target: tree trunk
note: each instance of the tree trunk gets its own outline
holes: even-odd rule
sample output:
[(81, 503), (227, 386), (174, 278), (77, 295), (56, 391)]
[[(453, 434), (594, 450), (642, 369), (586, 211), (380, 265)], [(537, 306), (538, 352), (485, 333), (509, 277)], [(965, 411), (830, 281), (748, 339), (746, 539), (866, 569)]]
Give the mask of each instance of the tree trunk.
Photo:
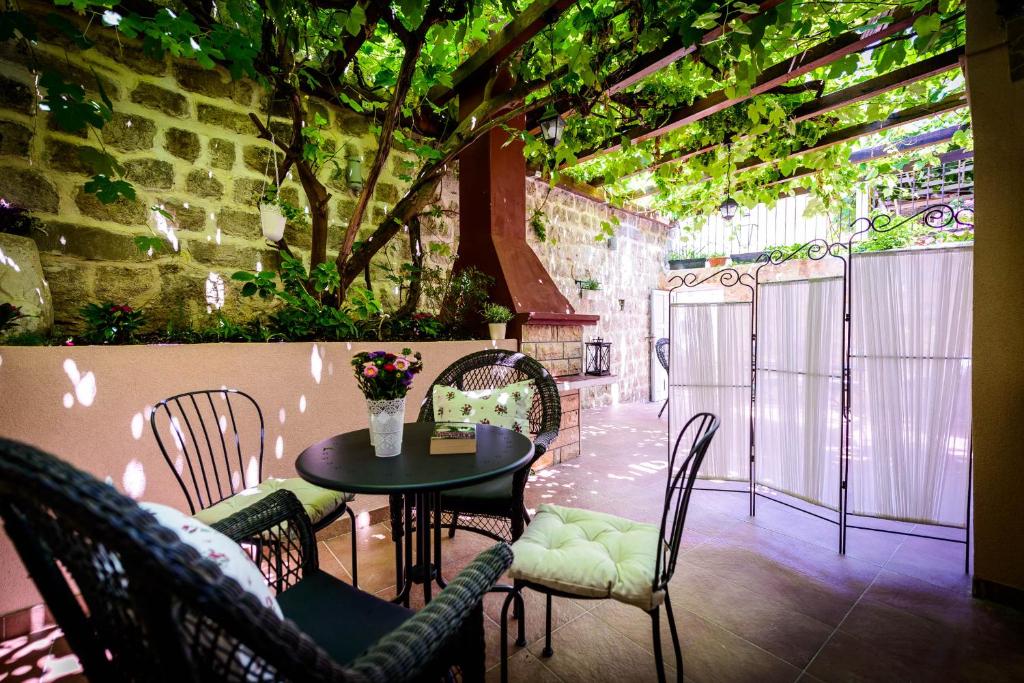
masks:
[(413, 268), (411, 274), (408, 293), (405, 302), (394, 312), (394, 317), (398, 319), (410, 316), (415, 312), (419, 306), (422, 290), (422, 271), (424, 256), (421, 235), (420, 215), (413, 215), (409, 221), (408, 239)]

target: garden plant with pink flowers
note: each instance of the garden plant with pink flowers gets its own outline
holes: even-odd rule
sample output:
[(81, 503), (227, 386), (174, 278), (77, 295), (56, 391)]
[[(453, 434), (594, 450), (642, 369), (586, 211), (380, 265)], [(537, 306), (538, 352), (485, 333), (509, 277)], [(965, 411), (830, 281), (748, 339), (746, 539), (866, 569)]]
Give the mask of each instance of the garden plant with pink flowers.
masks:
[(400, 355), (384, 351), (361, 352), (354, 355), (351, 361), (358, 384), (365, 397), (370, 400), (391, 400), (404, 398), (412, 384), (413, 377), (423, 369), (422, 357), (419, 352), (414, 352), (405, 347)]

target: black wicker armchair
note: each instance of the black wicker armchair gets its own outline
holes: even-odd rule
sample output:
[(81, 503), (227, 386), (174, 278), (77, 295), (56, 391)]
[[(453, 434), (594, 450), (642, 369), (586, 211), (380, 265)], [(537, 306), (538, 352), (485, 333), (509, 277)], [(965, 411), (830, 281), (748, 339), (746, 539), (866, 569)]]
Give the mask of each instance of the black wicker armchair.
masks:
[[(656, 355), (659, 362), (666, 372), (669, 372), (670, 339), (666, 338), (659, 338), (655, 344)], [(669, 399), (666, 398), (657, 416), (660, 418), (669, 404)]]
[(532, 464), (544, 454), (557, 437), (561, 419), (561, 404), (557, 386), (552, 376), (538, 361), (520, 352), (496, 349), (477, 352), (461, 358), (441, 372), (428, 391), (419, 414), (419, 421), (434, 422), (434, 414), (432, 398), (433, 386), (453, 386), (464, 391), (494, 388), (532, 379), (536, 387), (533, 404), (529, 412), (530, 431), (533, 436), (534, 454), (530, 463), (514, 473), (481, 484), (443, 492), (441, 498), (442, 511), (449, 526), (449, 536), (454, 535), (456, 528), (479, 533), (499, 541), (514, 541), (521, 535), (529, 519), (523, 500), (525, 486)]
[(417, 613), (362, 592), (320, 570), (312, 527), (299, 500), (288, 490), (276, 492), (216, 524), (216, 528), (249, 549), (273, 588), (286, 618), (282, 620), (152, 516), (118, 491), (55, 457), (18, 442), (0, 439), (0, 513), (6, 530), (91, 681), (416, 681), (445, 679), (456, 666), (465, 680), (484, 680), (484, 640), (481, 598), (511, 563), (511, 551), (503, 543), (483, 553), (432, 602)]

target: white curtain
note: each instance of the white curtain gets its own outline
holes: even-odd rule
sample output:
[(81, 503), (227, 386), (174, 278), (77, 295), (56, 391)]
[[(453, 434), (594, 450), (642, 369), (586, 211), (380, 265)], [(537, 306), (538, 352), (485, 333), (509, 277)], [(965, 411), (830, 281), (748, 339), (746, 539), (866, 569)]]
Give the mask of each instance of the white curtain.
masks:
[(851, 513), (963, 527), (966, 523), (966, 495), (969, 460), (972, 310), (972, 250), (966, 247), (855, 255), (852, 264), (852, 328), (851, 403), (852, 431), (848, 505)]
[(837, 278), (764, 283), (758, 291), (758, 353), (755, 415), (756, 471), (757, 483), (832, 509), (838, 508), (841, 398), (842, 280)]
[(670, 307), (670, 332), (671, 346), (669, 380), (669, 435), (672, 445), (689, 418), (697, 412), (710, 412), (719, 417), (721, 424), (699, 473), (702, 478), (744, 481), (748, 480), (750, 373), (750, 302), (709, 303), (672, 303)]

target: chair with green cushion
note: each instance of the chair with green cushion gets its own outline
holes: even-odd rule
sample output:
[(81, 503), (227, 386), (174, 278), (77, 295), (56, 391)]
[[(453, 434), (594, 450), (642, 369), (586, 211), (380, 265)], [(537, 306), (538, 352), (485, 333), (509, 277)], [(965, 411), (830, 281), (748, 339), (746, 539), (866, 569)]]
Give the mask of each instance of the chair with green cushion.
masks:
[(258, 403), (250, 395), (235, 389), (189, 391), (157, 402), (150, 416), (151, 429), (161, 451), (183, 491), (191, 514), (206, 524), (213, 524), (281, 489), (293, 492), (302, 504), (316, 531), (320, 531), (346, 513), (351, 523), (352, 584), (358, 586), (356, 552), (355, 516), (349, 504), (355, 495), (322, 488), (298, 478), (263, 480), (262, 471), (264, 452), (264, 418)]
[(449, 516), (451, 535), (458, 528), (475, 532), (500, 541), (515, 541), (522, 533), (529, 519), (523, 500), (525, 486), (532, 464), (545, 453), (557, 436), (561, 418), (561, 405), (557, 385), (550, 373), (536, 360), (520, 352), (497, 349), (488, 349), (462, 357), (440, 373), (428, 391), (418, 418), (421, 422), (436, 422), (432, 396), (434, 386), (449, 386), (465, 391), (492, 389), (531, 380), (535, 388), (527, 419), (535, 450), (530, 463), (514, 473), (481, 484), (443, 492), (441, 497), (442, 511)]
[[(711, 413), (698, 413), (689, 420), (677, 438), (669, 459), (663, 512), (660, 526), (633, 521), (605, 513), (545, 504), (541, 506), (523, 535), (512, 545), (514, 560), (508, 573), (515, 583), (504, 604), (501, 619), (501, 678), (504, 683), (508, 676), (507, 644), (508, 610), (511, 603), (522, 604), (519, 593), (528, 587), (546, 595), (545, 658), (553, 655), (551, 644), (552, 596), (579, 599), (611, 599), (643, 609), (652, 619), (654, 651), (659, 682), (665, 682), (659, 623), (661, 606), (666, 608), (677, 666), (677, 681), (683, 681), (683, 661), (669, 594), (669, 582), (674, 572), (690, 497), (697, 474), (720, 421)], [(517, 645), (525, 646), (525, 619), (520, 618)], [(677, 466), (680, 445), (688, 445), (685, 459)]]

